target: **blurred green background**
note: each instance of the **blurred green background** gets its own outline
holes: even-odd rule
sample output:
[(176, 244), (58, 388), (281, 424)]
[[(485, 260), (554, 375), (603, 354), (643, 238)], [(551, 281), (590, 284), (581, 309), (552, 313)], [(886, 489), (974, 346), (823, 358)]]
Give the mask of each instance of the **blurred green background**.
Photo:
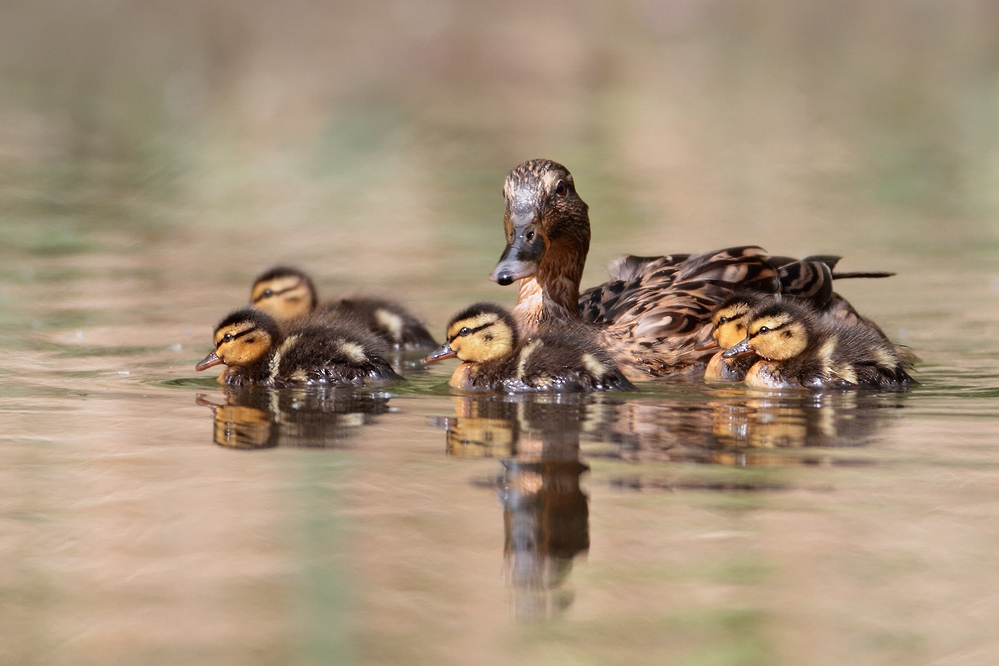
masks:
[(397, 0), (390, 2), (51, 1), (6, 4), (0, 10), (0, 157), (3, 241), (39, 252), (73, 252), (86, 240), (82, 230), (112, 229), (111, 243), (137, 243), (193, 227), (212, 227), (235, 249), (269, 236), (288, 253), (302, 249), (290, 236), (313, 225), (392, 229), (392, 238), (378, 237), (388, 255), (403, 247), (480, 249), (478, 238), (490, 238), (489, 259), (499, 251), (500, 186), (505, 173), (522, 160), (545, 155), (571, 167), (595, 220), (595, 259), (618, 253), (631, 228), (650, 236), (644, 252), (688, 250), (748, 242), (793, 245), (774, 252), (836, 251), (835, 245), (880, 244), (916, 252), (976, 254), (996, 250), (999, 212), (999, 2), (648, 0), (628, 2), (473, 2)]

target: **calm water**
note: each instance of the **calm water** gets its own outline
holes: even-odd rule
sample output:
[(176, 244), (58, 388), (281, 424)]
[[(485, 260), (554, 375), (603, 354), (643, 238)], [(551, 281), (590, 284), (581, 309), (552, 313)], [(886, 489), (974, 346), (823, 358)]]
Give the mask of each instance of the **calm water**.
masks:
[[(47, 10), (4, 8), (0, 151), (0, 664), (993, 664), (999, 653), (999, 232), (999, 23), (991, 6), (957, 2), (946, 11), (877, 2), (832, 10), (808, 3), (647, 2), (517, 7), (498, 18), (489, 4), (438, 1), (429, 4), (253, 6), (175, 2), (144, 9), (54, 2)], [(276, 263), (296, 263), (313, 274), (324, 298), (362, 293), (399, 298), (440, 336), (450, 314), (476, 299), (512, 303), (517, 294), (485, 279), (502, 249), (502, 178), (519, 161), (541, 155), (567, 163), (591, 212), (594, 239), (583, 286), (600, 282), (606, 262), (623, 251), (651, 255), (757, 242), (776, 254), (840, 253), (844, 270), (896, 270), (891, 280), (845, 282), (838, 291), (919, 355), (918, 385), (908, 392), (767, 393), (678, 381), (643, 386), (637, 395), (461, 397), (442, 387), (454, 366), (398, 358), (408, 381), (376, 390), (251, 390), (227, 394), (192, 366), (208, 352), (213, 324), (247, 299), (252, 277)]]

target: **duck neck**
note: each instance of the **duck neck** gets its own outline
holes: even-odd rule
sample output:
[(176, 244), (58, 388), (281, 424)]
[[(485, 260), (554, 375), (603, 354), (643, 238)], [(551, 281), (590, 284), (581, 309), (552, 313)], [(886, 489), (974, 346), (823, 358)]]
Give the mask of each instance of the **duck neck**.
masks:
[(589, 243), (589, 226), (586, 220), (585, 233), (575, 237), (567, 236), (552, 240), (534, 276), (521, 280), (518, 301), (513, 312), (522, 333), (529, 334), (536, 332), (542, 324), (550, 320), (579, 320), (579, 288)]

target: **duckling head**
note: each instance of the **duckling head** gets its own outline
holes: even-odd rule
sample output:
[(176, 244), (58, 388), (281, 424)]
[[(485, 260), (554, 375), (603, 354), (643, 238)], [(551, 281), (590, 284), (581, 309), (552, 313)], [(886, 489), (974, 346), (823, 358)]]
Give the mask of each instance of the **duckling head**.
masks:
[(723, 355), (726, 359), (754, 353), (762, 358), (773, 361), (783, 361), (796, 357), (806, 349), (812, 336), (811, 317), (807, 311), (786, 303), (777, 303), (759, 310), (751, 316), (746, 326), (746, 337), (736, 345), (726, 350)]
[(721, 349), (728, 349), (742, 341), (747, 336), (747, 324), (752, 312), (766, 303), (769, 299), (768, 295), (748, 292), (741, 292), (731, 296), (720, 304), (712, 316), (713, 329), (712, 334), (713, 339)]
[(259, 276), (255, 281), (251, 290), (251, 306), (264, 312), (281, 322), (286, 322), (305, 316), (316, 307), (317, 299), (315, 287), (311, 279), (303, 272), (295, 268), (280, 266), (274, 268)]
[(223, 364), (233, 367), (250, 366), (260, 361), (273, 347), (280, 335), (278, 326), (274, 319), (265, 313), (251, 308), (243, 308), (232, 313), (220, 322), (213, 333), (216, 349), (196, 365), (196, 370), (200, 371), (219, 364)]
[(464, 362), (481, 363), (501, 358), (511, 353), (518, 343), (516, 323), (508, 311), (500, 306), (488, 303), (479, 303), (469, 307), (452, 318), (447, 327), (446, 342), (439, 348), (425, 358), (425, 362), (432, 362), (455, 357)]
[(490, 278), (501, 285), (508, 285), (516, 280), (535, 276), (546, 255), (559, 248), (567, 250), (572, 259), (567, 266), (558, 269), (565, 273), (572, 273), (578, 264), (578, 275), (567, 275), (578, 282), (589, 246), (590, 234), (587, 206), (576, 193), (572, 176), (566, 167), (549, 160), (538, 159), (525, 162), (511, 171), (504, 184), (505, 211), (504, 223), (507, 246)]

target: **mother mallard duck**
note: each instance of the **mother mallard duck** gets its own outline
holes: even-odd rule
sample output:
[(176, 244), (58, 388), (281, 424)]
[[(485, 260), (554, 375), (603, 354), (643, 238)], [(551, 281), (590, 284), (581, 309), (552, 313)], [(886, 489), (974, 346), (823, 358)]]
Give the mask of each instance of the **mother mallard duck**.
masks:
[(579, 287), (591, 236), (587, 205), (577, 194), (573, 178), (566, 167), (548, 159), (526, 161), (511, 171), (504, 184), (506, 248), (490, 278), (504, 286), (520, 280), (519, 296), (513, 314), (523, 335), (532, 335), (548, 325), (568, 320), (589, 322), (599, 342), (614, 355), (626, 377), (635, 381), (701, 369), (716, 349), (704, 349), (711, 335), (713, 310), (725, 299), (737, 291), (785, 292), (841, 302), (844, 312), (854, 312), (846, 301), (832, 292), (831, 279), (838, 277), (884, 277), (891, 273), (833, 273), (838, 257), (822, 256), (800, 260), (770, 256), (761, 248), (753, 246), (728, 248), (707, 253), (646, 257), (627, 255), (610, 264), (610, 281), (580, 293)]

